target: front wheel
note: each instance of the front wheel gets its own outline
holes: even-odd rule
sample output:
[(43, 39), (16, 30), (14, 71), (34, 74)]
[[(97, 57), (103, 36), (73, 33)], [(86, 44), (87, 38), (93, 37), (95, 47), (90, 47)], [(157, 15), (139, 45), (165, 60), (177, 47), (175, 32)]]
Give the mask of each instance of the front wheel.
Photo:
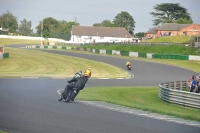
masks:
[(74, 96), (75, 94), (73, 90), (70, 90), (67, 95), (65, 101), (65, 102), (69, 102)]

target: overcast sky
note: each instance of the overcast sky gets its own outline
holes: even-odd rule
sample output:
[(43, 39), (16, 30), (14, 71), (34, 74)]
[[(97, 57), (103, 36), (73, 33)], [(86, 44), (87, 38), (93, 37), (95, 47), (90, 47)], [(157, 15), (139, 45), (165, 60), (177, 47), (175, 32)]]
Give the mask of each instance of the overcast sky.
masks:
[(132, 16), (135, 21), (135, 33), (140, 32), (145, 32), (149, 30), (149, 28), (153, 27), (152, 22), (153, 17), (148, 13), (156, 10), (152, 9), (156, 4), (167, 3), (180, 3), (180, 5), (186, 8), (191, 15), (194, 23), (200, 24), (200, 0), (0, 0), (0, 16), (8, 10), (15, 16), (16, 16), (19, 23), (25, 18), (29, 21), (32, 21), (32, 27), (35, 32), (35, 27), (40, 23), (38, 22), (48, 17), (52, 17), (57, 20), (74, 21), (76, 17), (78, 23), (82, 26), (91, 26), (95, 23), (100, 23), (104, 20), (108, 20), (113, 21), (116, 15), (122, 11), (126, 11)]

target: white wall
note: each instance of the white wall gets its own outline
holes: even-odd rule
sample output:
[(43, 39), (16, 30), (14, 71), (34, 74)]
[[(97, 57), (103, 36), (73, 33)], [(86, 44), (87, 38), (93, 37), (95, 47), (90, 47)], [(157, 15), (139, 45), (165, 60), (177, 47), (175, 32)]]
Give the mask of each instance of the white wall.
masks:
[(46, 40), (42, 37), (43, 38), (39, 37), (25, 36), (14, 36), (4, 35), (0, 35), (0, 38), (8, 38), (17, 39), (21, 39), (34, 40)]
[(114, 42), (112, 41), (117, 42), (124, 42), (124, 41), (128, 42), (128, 41), (132, 42), (132, 38), (124, 38), (110, 37), (105, 37), (101, 38), (100, 36), (78, 36), (72, 35), (71, 38), (70, 42), (71, 40), (71, 42), (84, 43), (95, 42), (93, 41), (98, 42)]

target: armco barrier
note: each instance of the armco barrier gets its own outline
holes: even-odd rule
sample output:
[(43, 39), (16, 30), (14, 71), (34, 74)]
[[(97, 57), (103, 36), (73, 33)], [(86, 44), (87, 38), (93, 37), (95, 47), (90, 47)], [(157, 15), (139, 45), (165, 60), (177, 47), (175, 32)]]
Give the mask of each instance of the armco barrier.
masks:
[(87, 51), (87, 48), (83, 48), (84, 51)]
[(1, 59), (9, 57), (9, 53), (2, 53), (4, 54), (0, 54), (0, 59)]
[(144, 53), (138, 52), (138, 57), (141, 57), (146, 58), (147, 57), (146, 53)]
[(66, 49), (66, 47), (62, 46), (62, 49)]
[(121, 55), (124, 56), (129, 56), (129, 51), (120, 51)]
[(112, 55), (112, 50), (106, 50), (106, 54), (111, 55)]
[(177, 81), (175, 82), (171, 82), (163, 83), (159, 84), (159, 97), (165, 101), (172, 103), (173, 103), (185, 106), (196, 108), (200, 109), (200, 94), (198, 93), (182, 91), (181, 92), (182, 88), (187, 88), (187, 82), (185, 81)]
[(152, 58), (156, 58), (165, 59), (172, 59), (185, 60), (189, 60), (189, 56), (188, 55), (184, 55), (172, 54), (152, 54)]
[(3, 56), (3, 58), (5, 58), (9, 57), (9, 53), (4, 53)]
[(99, 55), (100, 51), (99, 49), (95, 49), (95, 53), (98, 53)]

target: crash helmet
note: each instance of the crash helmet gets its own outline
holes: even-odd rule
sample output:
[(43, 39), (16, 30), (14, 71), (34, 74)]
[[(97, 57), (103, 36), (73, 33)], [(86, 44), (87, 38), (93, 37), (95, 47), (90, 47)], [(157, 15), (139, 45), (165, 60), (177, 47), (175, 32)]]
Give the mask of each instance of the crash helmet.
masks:
[(81, 70), (77, 73), (82, 74), (82, 70)]

